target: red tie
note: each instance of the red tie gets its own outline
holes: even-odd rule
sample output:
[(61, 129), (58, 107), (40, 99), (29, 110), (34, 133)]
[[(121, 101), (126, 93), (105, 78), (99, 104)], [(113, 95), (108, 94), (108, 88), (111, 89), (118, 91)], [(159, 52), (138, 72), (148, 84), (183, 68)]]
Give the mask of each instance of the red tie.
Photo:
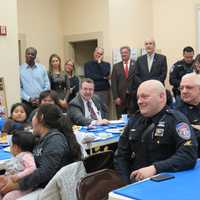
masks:
[(126, 79), (128, 79), (128, 63), (126, 61), (124, 70)]

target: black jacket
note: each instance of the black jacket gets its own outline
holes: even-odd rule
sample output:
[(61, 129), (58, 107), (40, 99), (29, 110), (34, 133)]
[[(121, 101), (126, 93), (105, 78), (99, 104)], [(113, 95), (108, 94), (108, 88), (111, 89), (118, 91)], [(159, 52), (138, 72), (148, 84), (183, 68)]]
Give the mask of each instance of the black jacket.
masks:
[(38, 188), (45, 187), (51, 179), (56, 173), (59, 169), (68, 164), (73, 162), (73, 158), (72, 158), (70, 149), (66, 139), (64, 135), (57, 130), (55, 129), (54, 129), (49, 131), (49, 133), (39, 140), (38, 144), (34, 147), (33, 153), (37, 168), (33, 173), (25, 177), (19, 182), (20, 190), (36, 189)]
[(185, 74), (193, 72), (193, 67), (192, 69), (193, 62), (189, 64), (187, 64), (184, 60), (180, 60), (176, 62), (172, 67), (170, 71), (169, 81), (172, 86), (173, 86), (173, 90), (174, 96), (179, 95), (180, 95), (180, 93), (179, 89), (180, 83), (182, 78)]
[(167, 61), (166, 56), (159, 54), (155, 53), (152, 65), (150, 72), (149, 72), (147, 60), (147, 55), (140, 56), (137, 60), (135, 64), (135, 78), (138, 85), (144, 81), (152, 79), (158, 80), (162, 82), (163, 85), (167, 75)]
[(123, 134), (120, 138), (117, 151), (115, 157), (115, 166), (119, 173), (128, 184), (130, 180), (129, 177), (132, 171), (140, 168), (149, 166), (154, 165), (156, 169), (157, 173), (166, 172), (171, 172), (183, 170), (191, 168), (195, 165), (197, 157), (197, 144), (196, 139), (190, 126), (188, 121), (185, 116), (181, 112), (169, 110), (165, 107), (163, 110), (153, 117), (148, 119), (145, 118), (140, 114), (133, 119), (129, 121), (128, 125), (125, 130)]
[[(72, 122), (77, 125), (86, 126), (90, 125), (90, 124), (93, 120), (93, 119), (85, 117), (85, 112), (84, 103), (82, 99), (80, 94), (78, 94), (69, 104), (69, 106), (67, 112)], [(103, 104), (101, 100), (100, 100), (97, 95), (96, 97), (95, 94), (92, 98), (92, 100), (94, 103), (97, 109), (101, 114), (102, 119), (103, 118), (107, 118), (108, 116), (108, 111), (107, 106)]]
[(95, 91), (97, 91), (108, 90), (110, 87), (109, 80), (105, 77), (108, 77), (110, 74), (110, 68), (111, 68), (109, 63), (102, 61), (101, 63), (97, 63), (97, 61), (93, 61), (95, 60), (87, 62), (84, 66), (84, 74), (86, 78), (90, 78), (94, 81), (95, 87)]

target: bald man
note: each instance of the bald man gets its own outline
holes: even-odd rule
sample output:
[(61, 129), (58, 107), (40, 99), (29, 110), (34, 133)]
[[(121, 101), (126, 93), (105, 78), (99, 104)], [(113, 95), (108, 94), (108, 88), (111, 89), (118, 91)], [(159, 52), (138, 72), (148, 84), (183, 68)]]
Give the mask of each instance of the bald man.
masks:
[(135, 67), (135, 74), (137, 82), (138, 85), (144, 81), (152, 79), (158, 80), (164, 84), (166, 78), (167, 72), (167, 61), (166, 56), (159, 54), (155, 52), (156, 44), (154, 39), (150, 38), (148, 39), (146, 39), (144, 43), (145, 49), (147, 54), (144, 55), (139, 57), (136, 62)]
[(197, 142), (193, 133), (193, 131), (186, 117), (181, 113), (177, 111), (171, 110), (166, 106), (166, 94), (165, 89), (162, 83), (156, 80), (150, 80), (142, 83), (139, 87), (137, 92), (138, 104), (140, 112), (134, 118), (130, 119), (128, 124), (120, 138), (117, 150), (115, 156), (115, 167), (126, 183), (130, 183), (130, 181), (138, 181), (162, 172), (172, 172), (189, 169), (194, 167), (197, 159)]
[(200, 75), (198, 75), (195, 73), (191, 73), (184, 75), (181, 80), (180, 85), (181, 100), (179, 101), (178, 102), (176, 106), (177, 110), (178, 110), (185, 114), (189, 120), (195, 130), (199, 146), (198, 151), (198, 157), (200, 157)]

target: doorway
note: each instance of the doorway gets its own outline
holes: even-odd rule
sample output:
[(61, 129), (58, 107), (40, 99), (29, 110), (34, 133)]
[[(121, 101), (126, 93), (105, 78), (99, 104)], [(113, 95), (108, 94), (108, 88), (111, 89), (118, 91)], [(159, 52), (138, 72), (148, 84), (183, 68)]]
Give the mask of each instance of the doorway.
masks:
[(93, 59), (93, 54), (94, 50), (97, 46), (98, 43), (96, 39), (95, 40), (91, 40), (83, 41), (72, 42), (70, 43), (73, 49), (74, 53), (74, 60), (76, 67), (76, 73), (81, 79), (84, 75), (84, 64), (89, 61)]

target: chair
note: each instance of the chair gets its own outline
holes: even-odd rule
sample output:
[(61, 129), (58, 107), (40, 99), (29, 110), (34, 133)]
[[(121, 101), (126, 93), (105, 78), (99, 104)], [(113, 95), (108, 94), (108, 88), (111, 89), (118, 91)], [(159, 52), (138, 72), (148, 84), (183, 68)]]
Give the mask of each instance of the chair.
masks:
[(104, 200), (108, 199), (108, 193), (113, 190), (121, 187), (125, 185), (124, 183), (119, 176), (114, 170), (107, 169), (103, 169), (89, 174), (82, 178), (81, 179), (77, 185), (76, 189), (77, 199), (78, 200)]
[(91, 155), (83, 160), (84, 165), (88, 174), (89, 173), (99, 170), (104, 169), (113, 169), (113, 152), (111, 150), (107, 150), (107, 151), (95, 153), (96, 154)]

